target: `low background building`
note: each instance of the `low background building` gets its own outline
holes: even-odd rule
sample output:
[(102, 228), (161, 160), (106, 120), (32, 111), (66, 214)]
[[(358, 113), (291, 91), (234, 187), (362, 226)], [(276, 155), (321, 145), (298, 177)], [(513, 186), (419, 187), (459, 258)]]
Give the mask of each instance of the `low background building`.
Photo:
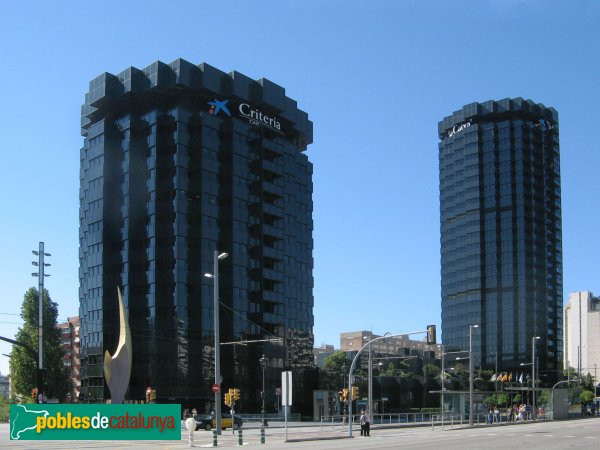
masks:
[(564, 369), (572, 367), (579, 373), (584, 375), (589, 374), (594, 378), (595, 383), (598, 383), (597, 372), (600, 367), (600, 297), (594, 297), (589, 290), (571, 293), (567, 304), (564, 309)]
[(63, 365), (69, 368), (70, 377), (72, 384), (71, 394), (67, 396), (67, 402), (78, 402), (79, 399), (81, 383), (80, 378), (80, 340), (79, 336), (80, 326), (80, 320), (77, 315), (76, 317), (69, 317), (66, 322), (56, 324), (61, 331), (61, 343), (65, 354), (63, 358)]

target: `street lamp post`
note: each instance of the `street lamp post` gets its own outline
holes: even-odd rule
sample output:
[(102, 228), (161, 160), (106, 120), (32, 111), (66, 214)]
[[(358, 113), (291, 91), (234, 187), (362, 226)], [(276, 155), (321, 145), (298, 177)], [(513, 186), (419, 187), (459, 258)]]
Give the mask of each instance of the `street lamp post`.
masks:
[(261, 423), (264, 428), (265, 424), (265, 371), (267, 364), (267, 360), (264, 354), (263, 354), (259, 361), (262, 369), (262, 389), (261, 396), (262, 400), (261, 419)]
[[(372, 346), (369, 341), (368, 346), (369, 353), (368, 351), (368, 406), (367, 408), (369, 416), (373, 421), (372, 405), (373, 407), (373, 384), (372, 361)], [(383, 337), (387, 337), (392, 333), (386, 332)], [(363, 339), (369, 338), (369, 336), (364, 336)]]
[[(214, 326), (215, 366), (215, 373), (214, 384), (220, 386), (221, 382), (220, 363), (220, 334), (219, 311), (219, 261), (223, 260), (229, 256), (228, 253), (219, 253), (217, 249), (214, 252), (213, 264), (214, 262), (213, 274), (207, 273), (203, 275), (208, 278), (212, 278), (214, 286), (213, 289)], [(219, 388), (214, 394), (215, 408), (215, 417), (216, 431), (219, 436), (221, 433), (221, 393)]]
[(441, 405), (442, 423), (442, 427), (444, 424), (444, 402), (445, 380), (445, 356), (452, 354), (464, 353), (463, 351), (445, 352), (443, 350), (443, 345), (440, 346), (441, 350), (441, 372), (440, 376), (441, 380)]
[(372, 383), (373, 381), (372, 358), (372, 346), (373, 345), (369, 344), (368, 361), (368, 406), (367, 408), (369, 416), (372, 421), (372, 398), (373, 392), (372, 394), (373, 387)]
[(469, 328), (469, 425), (472, 426), (473, 424), (473, 365), (472, 344), (472, 330), (479, 327), (479, 325), (470, 325)]
[(532, 372), (533, 380), (532, 387), (533, 385), (532, 394), (532, 420), (536, 414), (536, 391), (535, 393), (536, 385), (536, 375), (535, 352), (535, 346), (536, 340), (538, 340), (541, 338), (538, 336), (534, 336), (532, 339)]
[(441, 390), (440, 399), (441, 413), (441, 417), (442, 429), (444, 425), (444, 399), (445, 383), (444, 360), (444, 349), (442, 344), (441, 347), (441, 372), (440, 376), (441, 380)]
[[(533, 377), (534, 379), (533, 370), (533, 366), (531, 362), (527, 363), (520, 363), (520, 366), (524, 366), (522, 367), (528, 366), (532, 366), (532, 376), (531, 374), (532, 385), (533, 387)], [(526, 403), (529, 399), (529, 393), (527, 393), (527, 398), (525, 399)], [(527, 387), (527, 392), (529, 392), (529, 390)], [(529, 383), (527, 383), (527, 386), (529, 386)]]
[[(422, 331), (406, 333), (390, 335), (378, 337), (371, 340), (360, 348), (357, 353), (354, 357), (351, 364), (348, 375), (348, 390), (350, 396), (352, 391), (353, 377), (353, 372), (358, 358), (364, 349), (368, 346), (375, 341), (387, 338), (402, 336), (406, 336), (414, 334), (426, 333), (428, 331)], [(350, 399), (347, 406), (348, 410), (348, 436), (352, 438), (352, 428), (353, 424), (352, 411), (352, 400)]]
[[(497, 376), (498, 372), (498, 352), (496, 351), (495, 353), (491, 353), (490, 356), (495, 356), (495, 376)], [(497, 383), (497, 379), (495, 379), (494, 382), (495, 392), (495, 396), (496, 402), (498, 401), (497, 392), (497, 388), (498, 384)]]

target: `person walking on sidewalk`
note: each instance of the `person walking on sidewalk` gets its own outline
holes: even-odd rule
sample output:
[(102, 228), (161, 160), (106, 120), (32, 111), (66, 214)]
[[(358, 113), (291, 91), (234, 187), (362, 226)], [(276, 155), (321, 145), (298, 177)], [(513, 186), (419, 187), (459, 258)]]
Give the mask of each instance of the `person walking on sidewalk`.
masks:
[(366, 436), (366, 428), (365, 410), (361, 411), (360, 422), (361, 432), (361, 436)]
[(370, 436), (370, 418), (368, 412), (365, 412), (364, 414), (365, 428), (365, 436)]

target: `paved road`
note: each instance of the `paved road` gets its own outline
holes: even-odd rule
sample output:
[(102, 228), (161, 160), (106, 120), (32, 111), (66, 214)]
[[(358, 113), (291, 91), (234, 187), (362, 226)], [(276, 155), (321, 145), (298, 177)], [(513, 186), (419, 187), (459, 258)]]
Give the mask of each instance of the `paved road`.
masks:
[[(359, 437), (356, 432), (353, 439), (345, 438), (348, 430), (340, 428), (320, 430), (320, 427), (289, 427), (288, 432), (288, 439), (302, 439), (302, 442), (285, 442), (285, 429), (269, 427), (266, 432), (266, 445), (260, 445), (260, 429), (248, 429), (244, 431), (244, 447), (271, 450), (317, 449), (322, 450), (405, 449), (436, 449), (451, 450), (528, 449), (561, 450), (570, 448), (585, 449), (600, 449), (600, 418), (589, 418), (578, 420), (504, 425), (456, 428), (427, 427), (379, 428), (372, 429), (372, 437)], [(9, 441), (9, 424), (0, 424), (0, 447), (20, 449), (43, 449), (54, 450), (70, 448), (77, 449), (161, 449), (166, 450), (188, 448), (187, 433), (182, 433), (182, 441), (104, 441), (100, 442), (80, 441)], [(195, 447), (208, 448), (212, 446), (212, 433), (203, 431), (195, 432)], [(227, 430), (219, 438), (219, 447), (237, 447), (239, 437)], [(306, 440), (308, 439), (329, 439), (327, 440)]]

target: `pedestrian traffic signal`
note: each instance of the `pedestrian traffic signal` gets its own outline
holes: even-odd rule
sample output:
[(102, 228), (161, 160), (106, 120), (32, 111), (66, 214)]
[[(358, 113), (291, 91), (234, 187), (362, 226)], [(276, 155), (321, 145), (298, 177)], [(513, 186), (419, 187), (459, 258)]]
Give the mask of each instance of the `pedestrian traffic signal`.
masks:
[(435, 345), (436, 343), (436, 325), (428, 325), (427, 328), (427, 344), (430, 345)]
[(234, 391), (233, 400), (238, 401), (236, 400), (240, 400), (240, 389), (236, 388), (234, 388)]
[(352, 400), (357, 400), (359, 397), (359, 387), (357, 386), (352, 386)]
[(232, 395), (229, 393), (225, 393), (225, 404), (230, 407), (232, 407), (231, 406), (233, 402)]
[(338, 394), (340, 402), (347, 402), (348, 398), (348, 389), (343, 388)]

